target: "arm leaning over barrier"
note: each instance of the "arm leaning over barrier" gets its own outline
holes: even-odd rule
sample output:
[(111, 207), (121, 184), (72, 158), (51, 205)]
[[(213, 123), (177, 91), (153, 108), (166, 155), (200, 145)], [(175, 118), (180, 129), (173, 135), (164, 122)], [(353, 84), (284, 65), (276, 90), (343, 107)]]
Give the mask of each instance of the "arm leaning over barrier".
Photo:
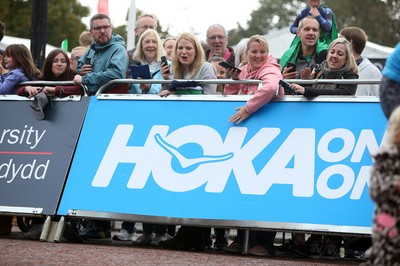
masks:
[(49, 96), (55, 96), (60, 98), (72, 95), (81, 95), (81, 96), (85, 95), (84, 88), (80, 85), (72, 85), (72, 81), (55, 82), (51, 81), (36, 81), (34, 82), (25, 82), (21, 84), (24, 85), (20, 87), (17, 92), (17, 95), (22, 96), (28, 97), (32, 97), (36, 95), (42, 91)]
[(262, 86), (241, 84), (242, 85), (226, 85), (224, 92), (226, 94), (230, 94), (253, 95), (253, 97), (247, 101), (245, 106), (237, 108), (237, 112), (230, 118), (230, 122), (238, 124), (247, 119), (250, 115), (269, 102), (276, 95), (283, 95), (284, 93), (282, 88), (278, 84), (282, 76), (280, 67), (272, 56), (266, 56), (264, 59), (264, 63), (260, 66), (255, 64), (254, 59), (248, 64), (242, 67), (240, 74), (230, 71), (232, 78), (237, 80), (246, 79), (250, 79), (261, 80)]

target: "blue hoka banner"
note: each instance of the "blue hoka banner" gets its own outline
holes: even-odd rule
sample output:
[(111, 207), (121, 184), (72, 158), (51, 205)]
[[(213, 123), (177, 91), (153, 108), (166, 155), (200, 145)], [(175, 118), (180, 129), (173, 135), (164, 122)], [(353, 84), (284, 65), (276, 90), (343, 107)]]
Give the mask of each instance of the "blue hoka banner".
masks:
[(93, 96), (89, 108), (59, 209), (59, 214), (66, 215), (70, 209), (104, 212), (185, 218), (325, 225), (360, 227), (370, 227), (373, 205), (368, 194), (368, 181), (372, 160), (369, 153), (376, 151), (381, 144), (385, 131), (386, 121), (377, 102), (327, 102), (283, 101), (270, 103), (240, 125), (229, 123), (229, 117), (235, 112), (234, 108), (244, 105), (245, 101), (219, 101), (151, 100), (98, 100)]

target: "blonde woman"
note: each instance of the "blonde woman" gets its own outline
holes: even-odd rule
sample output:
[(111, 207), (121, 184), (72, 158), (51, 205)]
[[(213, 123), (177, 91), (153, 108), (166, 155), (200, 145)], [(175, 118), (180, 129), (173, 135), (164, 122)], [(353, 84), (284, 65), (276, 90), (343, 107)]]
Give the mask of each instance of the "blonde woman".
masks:
[(241, 72), (230, 70), (230, 76), (235, 80), (246, 80), (248, 79), (261, 80), (262, 84), (259, 88), (258, 84), (229, 84), (225, 86), (224, 93), (231, 95), (253, 95), (253, 97), (247, 101), (246, 106), (238, 107), (236, 113), (232, 115), (229, 121), (238, 124), (247, 119), (250, 115), (269, 102), (276, 95), (284, 95), (283, 89), (279, 88), (278, 84), (281, 77), (282, 79), (281, 68), (277, 61), (269, 52), (269, 46), (267, 40), (262, 35), (254, 35), (248, 40), (245, 52), (248, 60), (248, 63), (241, 68)]
[[(172, 66), (163, 66), (161, 70), (162, 72), (163, 78), (167, 80), (171, 78), (170, 72), (173, 79), (199, 80), (216, 79), (216, 75), (213, 67), (210, 63), (205, 61), (205, 55), (200, 42), (194, 34), (189, 32), (185, 32), (178, 36), (172, 58)], [(216, 84), (205, 84), (201, 85), (195, 84), (191, 84), (186, 86), (180, 87), (180, 85), (175, 83), (176, 86), (170, 87), (160, 92), (160, 96), (165, 96), (169, 94), (216, 94)]]
[[(328, 49), (327, 59), (318, 67), (315, 69), (314, 74), (305, 78), (326, 79), (358, 79), (358, 68), (352, 53), (351, 43), (344, 38), (338, 38), (331, 43)], [(307, 97), (312, 97), (320, 95), (355, 95), (357, 84), (320, 84), (309, 86), (302, 86), (294, 83), (290, 85), (297, 94), (301, 94)]]
[[(154, 79), (163, 79), (160, 71), (161, 69), (161, 56), (165, 54), (162, 46), (162, 42), (156, 30), (152, 29), (147, 29), (141, 36), (138, 42), (137, 47), (133, 55), (133, 59), (134, 65), (148, 65), (150, 70), (151, 77)], [(145, 84), (133, 84), (131, 88), (131, 93), (136, 94), (158, 94), (161, 88), (161, 84)]]

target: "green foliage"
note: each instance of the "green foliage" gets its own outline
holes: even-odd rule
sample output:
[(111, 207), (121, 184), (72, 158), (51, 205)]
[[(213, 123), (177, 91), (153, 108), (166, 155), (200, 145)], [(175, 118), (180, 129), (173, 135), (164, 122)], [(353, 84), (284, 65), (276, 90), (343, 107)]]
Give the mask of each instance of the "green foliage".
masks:
[(344, 27), (355, 26), (363, 29), (367, 34), (370, 41), (389, 46), (395, 46), (400, 40), (400, 35), (399, 31), (400, 27), (400, 13), (399, 9), (400, 5), (399, 1), (395, 0), (384, 1), (378, 0), (354, 0), (350, 1), (344, 0), (326, 0), (325, 2), (333, 11), (337, 20), (337, 24), (339, 31)]
[[(337, 20), (338, 29), (349, 26), (356, 26), (361, 28), (369, 35), (369, 40), (387, 46), (395, 46), (400, 40), (400, 0), (326, 0), (322, 2), (332, 9)], [(300, 10), (305, 7), (306, 1), (298, 0), (259, 0), (260, 7), (251, 13), (251, 19), (247, 22), (247, 26), (243, 27), (239, 25), (236, 29), (229, 31), (230, 40), (230, 44), (234, 45), (239, 42), (242, 38), (249, 37), (255, 34), (266, 34), (273, 29), (280, 29), (291, 25)]]
[[(59, 48), (64, 39), (69, 39), (69, 50), (79, 45), (78, 39), (81, 32), (87, 29), (87, 25), (81, 22), (81, 18), (89, 15), (89, 9), (80, 5), (77, 0), (66, 0), (62, 1), (54, 0), (48, 0), (48, 9), (47, 38), (47, 42)], [(30, 39), (30, 31), (32, 23), (32, 0), (28, 1), (24, 0), (0, 0), (0, 19), (6, 23), (6, 35)]]
[[(356, 26), (365, 30), (371, 41), (388, 46), (395, 46), (400, 40), (400, 0), (326, 0), (322, 1), (331, 8), (335, 14), (337, 21), (338, 29), (348, 26)], [(231, 46), (237, 43), (243, 38), (257, 34), (265, 34), (274, 29), (278, 29), (290, 26), (299, 11), (305, 7), (306, 0), (259, 0), (259, 8), (252, 12), (246, 26), (237, 24), (237, 28), (229, 31)], [(76, 0), (48, 0), (48, 12), (47, 35), (48, 43), (59, 47), (64, 39), (69, 39), (69, 50), (78, 45), (78, 38), (81, 32), (89, 28), (80, 19), (89, 15), (89, 7), (84, 7)], [(0, 0), (0, 20), (5, 22), (7, 35), (25, 38), (30, 38), (32, 7), (32, 0)], [(121, 25), (113, 30), (127, 40), (127, 26)], [(168, 28), (163, 31), (160, 20), (157, 30), (162, 38), (169, 36)], [(137, 18), (142, 12), (137, 9)]]
[(67, 0), (61, 1), (53, 0), (49, 0), (48, 11), (48, 19), (47, 23), (48, 29), (47, 33), (48, 43), (58, 47), (60, 47), (61, 42), (65, 39), (69, 39), (69, 50), (79, 45), (79, 36), (81, 32), (88, 29), (88, 25), (82, 24), (81, 18), (89, 15), (89, 9), (80, 5), (76, 0)]
[(255, 10), (251, 13), (251, 19), (247, 23), (247, 27), (245, 28), (241, 27), (238, 23), (238, 28), (233, 30), (229, 31), (230, 43), (233, 44), (237, 43), (243, 38), (249, 37), (253, 35), (258, 34), (264, 35), (273, 29), (280, 29), (291, 25), (295, 18), (299, 10), (305, 7), (304, 1), (292, 0), (260, 0), (259, 2), (260, 6), (259, 9)]

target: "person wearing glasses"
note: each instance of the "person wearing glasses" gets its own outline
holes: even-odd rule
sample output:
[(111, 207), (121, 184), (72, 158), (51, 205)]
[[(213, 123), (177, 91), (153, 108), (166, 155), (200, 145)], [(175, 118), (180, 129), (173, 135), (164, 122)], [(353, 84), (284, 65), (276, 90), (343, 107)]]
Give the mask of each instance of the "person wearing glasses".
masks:
[(211, 57), (217, 55), (221, 57), (230, 64), (235, 65), (235, 56), (234, 49), (228, 46), (229, 36), (228, 38), (228, 33), (222, 25), (218, 24), (213, 24), (208, 28), (207, 33), (207, 42), (209, 49), (205, 50), (206, 60), (207, 60)]
[[(110, 19), (106, 14), (95, 14), (90, 21), (90, 31), (93, 37), (93, 42), (83, 56), (79, 59), (77, 69), (78, 74), (74, 78), (74, 84), (82, 85), (86, 85), (90, 94), (94, 95), (102, 85), (103, 85), (114, 79), (122, 79), (126, 78), (126, 74), (128, 63), (125, 41), (121, 36), (113, 33), (113, 31)], [(110, 89), (115, 92), (116, 88)]]
[[(125, 41), (121, 36), (113, 33), (110, 17), (104, 14), (95, 14), (90, 20), (90, 31), (93, 37), (93, 42), (90, 47), (78, 61), (77, 72), (73, 80), (74, 84), (82, 85), (86, 85), (90, 95), (94, 95), (100, 87), (112, 80), (117, 79), (122, 79), (126, 78), (128, 62)], [(94, 240), (111, 239), (111, 225), (110, 221), (95, 220), (93, 228), (80, 237), (85, 240)], [(128, 86), (122, 83), (123, 87), (119, 85), (110, 89), (110, 92), (121, 92), (120, 88), (125, 90), (126, 94)]]
[[(134, 29), (137, 40), (139, 40), (142, 34), (148, 29), (150, 29), (157, 30), (157, 26), (158, 22), (157, 18), (154, 15), (150, 14), (143, 14), (136, 20), (135, 29)], [(128, 50), (129, 61), (129, 65), (131, 64), (131, 60), (133, 60), (133, 55), (136, 49), (137, 48), (132, 48), (134, 49)]]

